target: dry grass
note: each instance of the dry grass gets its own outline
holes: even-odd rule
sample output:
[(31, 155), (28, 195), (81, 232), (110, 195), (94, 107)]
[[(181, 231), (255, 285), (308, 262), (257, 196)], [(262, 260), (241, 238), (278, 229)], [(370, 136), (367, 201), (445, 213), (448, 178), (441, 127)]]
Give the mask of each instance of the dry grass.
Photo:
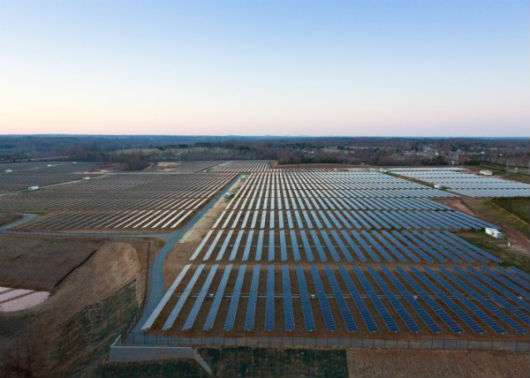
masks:
[(483, 378), (490, 377), (509, 378), (527, 377), (530, 370), (530, 355), (526, 353), (492, 352), (488, 351), (445, 351), (415, 350), (348, 350), (347, 356), (349, 376), (357, 378), (370, 377), (370, 378), (383, 377), (405, 378), (414, 377), (445, 378), (450, 377)]

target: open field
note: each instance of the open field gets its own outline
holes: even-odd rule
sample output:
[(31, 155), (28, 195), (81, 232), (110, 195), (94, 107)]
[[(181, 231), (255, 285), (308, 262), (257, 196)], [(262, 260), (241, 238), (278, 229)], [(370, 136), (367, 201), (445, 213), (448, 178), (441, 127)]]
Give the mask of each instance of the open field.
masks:
[(49, 238), (10, 236), (0, 236), (0, 286), (5, 286), (21, 288), (52, 291), (70, 272), (81, 264), (102, 245), (102, 241), (95, 239), (79, 239)]

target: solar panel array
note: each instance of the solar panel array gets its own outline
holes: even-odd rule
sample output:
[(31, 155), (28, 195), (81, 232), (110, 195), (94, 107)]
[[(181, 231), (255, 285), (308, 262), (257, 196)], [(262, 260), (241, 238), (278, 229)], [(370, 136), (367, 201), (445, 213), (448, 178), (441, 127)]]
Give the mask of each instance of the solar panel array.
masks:
[(360, 170), (341, 172), (318, 170), (276, 170), (248, 175), (240, 189), (189, 254), (187, 263), (171, 287), (143, 327), (149, 333), (202, 338), (210, 336), (285, 336), (308, 337), (337, 335), (352, 337), (455, 337), (462, 334), (472, 338), (524, 337), (528, 334), (530, 278), (526, 273), (497, 266), (501, 259), (451, 232), (456, 230), (481, 229), (490, 224), (451, 209), (431, 199), (447, 193), (376, 171)]
[(179, 227), (196, 211), (204, 205), (222, 188), (234, 179), (234, 175), (226, 174), (114, 174), (104, 177), (45, 189), (38, 191), (0, 197), (0, 210), (14, 210), (24, 212), (48, 212), (45, 216), (40, 217), (34, 221), (20, 226), (18, 230), (68, 231), (73, 230), (170, 230)]
[(391, 169), (391, 172), (403, 176), (408, 177), (449, 188), (453, 192), (472, 197), (530, 197), (530, 184), (513, 181), (495, 177), (480, 175), (462, 170), (458, 170), (443, 168), (429, 168), (415, 169), (406, 168), (402, 169)]

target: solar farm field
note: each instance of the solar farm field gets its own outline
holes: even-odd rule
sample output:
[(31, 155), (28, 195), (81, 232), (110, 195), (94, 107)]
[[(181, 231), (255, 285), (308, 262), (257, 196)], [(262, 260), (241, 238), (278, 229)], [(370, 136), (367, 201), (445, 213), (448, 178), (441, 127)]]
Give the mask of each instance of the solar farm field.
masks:
[(471, 197), (530, 197), (530, 184), (494, 177), (479, 175), (456, 168), (408, 168), (404, 169), (391, 169), (392, 172), (399, 175), (412, 178), (432, 184), (437, 184), (448, 188), (452, 191), (459, 194)]
[(165, 174), (147, 173), (131, 174), (112, 174), (102, 177), (54, 187), (32, 192), (23, 192), (0, 197), (0, 208), (4, 211), (33, 212), (46, 214), (34, 221), (20, 226), (17, 231), (80, 231), (91, 230), (168, 231), (176, 229), (224, 187), (236, 177), (230, 174)]
[(431, 200), (452, 194), (376, 171), (354, 170), (343, 172), (316, 170), (271, 170), (251, 174), (196, 247), (183, 255), (180, 269), (174, 273), (174, 281), (142, 327), (144, 333), (132, 335), (140, 340), (156, 340), (162, 336), (174, 344), (211, 346), (242, 345), (286, 347), (304, 345), (319, 347), (350, 347), (369, 340), (446, 341), (492, 342), (497, 341), (528, 341), (530, 279), (527, 274), (516, 269), (498, 266), (499, 258), (452, 233), (463, 230), (481, 230), (492, 225), (479, 219), (451, 209)]
[(236, 160), (232, 161), (228, 161), (220, 162), (207, 171), (215, 172), (232, 173), (247, 173), (264, 172), (269, 170), (271, 166), (271, 162), (267, 160)]
[(100, 167), (101, 164), (95, 163), (51, 162), (28, 162), (24, 163), (0, 163), (0, 193), (4, 193), (26, 189), (30, 186), (45, 186), (54, 184), (82, 179), (87, 173)]

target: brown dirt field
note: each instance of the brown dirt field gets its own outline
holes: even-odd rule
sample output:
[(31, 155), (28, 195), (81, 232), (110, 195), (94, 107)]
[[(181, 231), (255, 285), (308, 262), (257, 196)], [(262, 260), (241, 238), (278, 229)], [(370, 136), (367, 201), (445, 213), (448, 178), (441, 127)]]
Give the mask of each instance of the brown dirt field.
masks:
[(0, 226), (8, 224), (13, 222), (23, 217), (19, 214), (9, 213), (0, 213)]
[(0, 376), (2, 376), (2, 363), (6, 369), (22, 368), (30, 371), (32, 376), (51, 376), (51, 370), (54, 376), (69, 376), (72, 369), (79, 369), (98, 355), (102, 356), (118, 332), (125, 327), (143, 299), (144, 278), (138, 252), (128, 243), (111, 242), (103, 245), (83, 264), (66, 277), (61, 283), (54, 294), (44, 303), (27, 310), (0, 315)]
[(361, 378), (366, 377), (374, 378), (379, 377), (390, 377), (399, 378), (420, 377), (439, 378), (454, 377), (479, 378), (493, 377), (506, 378), (527, 377), (530, 370), (530, 353), (516, 353), (481, 351), (441, 351), (419, 350), (347, 350), (347, 356), (349, 377)]
[(103, 240), (93, 239), (70, 239), (51, 237), (10, 236), (0, 236), (0, 285), (12, 287), (51, 291), (73, 270), (81, 264), (103, 244)]

